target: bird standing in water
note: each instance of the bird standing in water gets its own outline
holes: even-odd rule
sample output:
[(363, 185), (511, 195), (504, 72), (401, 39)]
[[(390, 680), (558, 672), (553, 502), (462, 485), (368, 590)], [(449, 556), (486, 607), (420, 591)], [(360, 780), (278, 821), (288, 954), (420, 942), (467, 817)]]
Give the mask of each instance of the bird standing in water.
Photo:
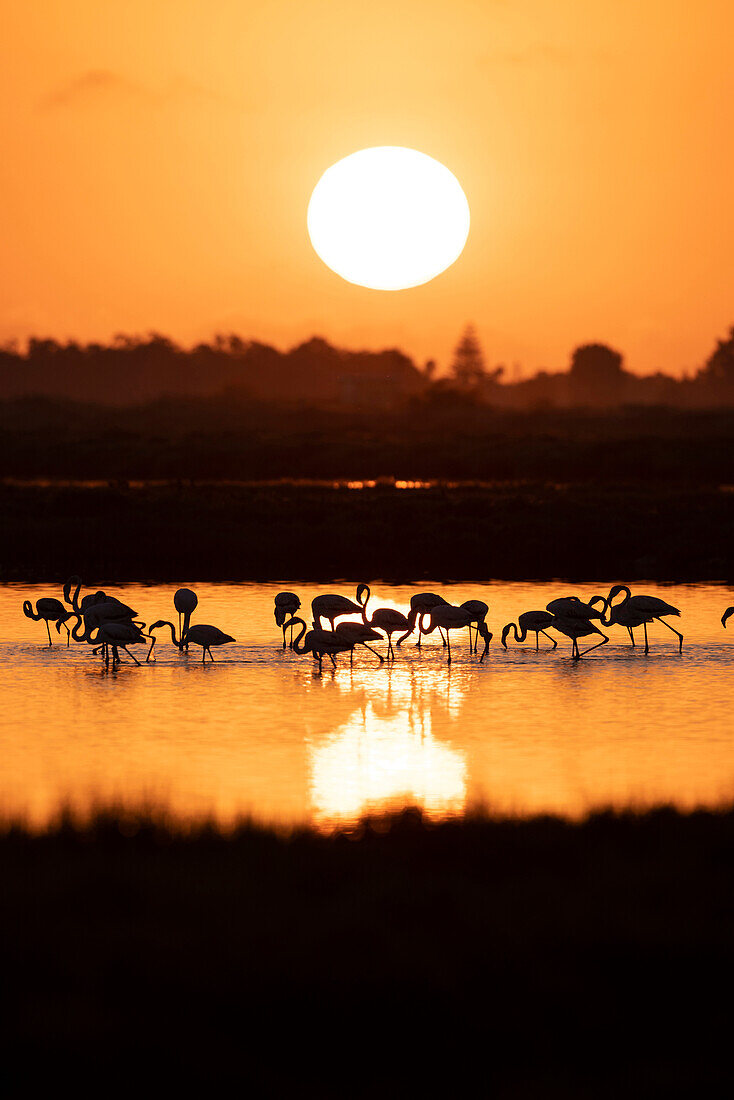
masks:
[[(179, 588), (173, 596), (174, 608), (178, 612), (179, 624), (179, 637), (183, 638), (189, 629), (191, 616), (198, 605), (198, 598), (195, 592), (188, 588)], [(182, 648), (188, 648), (184, 641)]]
[(392, 608), (384, 607), (376, 609), (370, 618), (367, 617), (367, 607), (371, 594), (369, 586), (363, 583), (357, 587), (357, 600), (361, 603), (364, 626), (380, 630), (388, 637), (388, 660), (394, 659), (394, 650), (392, 644), (392, 634), (411, 628), (408, 619), (402, 612)]
[[(208, 653), (211, 661), (215, 661), (211, 652), (211, 646), (217, 647), (236, 641), (233, 637), (225, 633), (218, 628), (208, 624), (196, 624), (188, 629), (187, 634), (177, 640), (175, 634), (175, 627), (170, 621), (158, 620), (147, 629), (152, 636), (154, 630), (165, 626), (170, 627), (172, 642), (179, 650), (184, 645), (191, 643), (202, 647), (202, 664), (205, 663), (206, 654)], [(146, 660), (150, 660), (156, 641), (154, 636)]]
[(67, 648), (69, 644), (69, 629), (65, 621), (74, 614), (57, 599), (45, 597), (37, 600), (35, 612), (31, 601), (27, 600), (23, 602), (23, 611), (26, 617), (36, 621), (45, 621), (47, 628), (49, 648), (52, 644), (49, 624), (53, 620), (57, 625), (59, 633), (62, 624), (67, 632)]
[[(452, 661), (450, 645), (450, 630), (464, 628), (475, 621), (471, 612), (462, 607), (446, 604), (435, 605), (431, 611), (421, 615), (420, 626), (421, 632), (426, 635), (431, 633), (437, 628), (442, 628), (446, 631), (447, 663)], [(477, 628), (485, 643), (483, 652), (480, 658), (480, 663), (482, 663), (493, 635), (488, 630), (485, 621), (477, 624)], [(426, 617), (431, 625), (427, 628), (424, 623)]]
[[(283, 649), (287, 649), (285, 621), (290, 616), (294, 616), (301, 606), (301, 602), (299, 598), (295, 593), (288, 591), (284, 591), (277, 594), (274, 599), (274, 614), (276, 625), (282, 628), (283, 636)], [(293, 627), (291, 627), (290, 649), (293, 645)]]
[(507, 636), (514, 630), (514, 637), (516, 642), (520, 643), (524, 642), (528, 633), (535, 633), (536, 639), (536, 651), (539, 651), (539, 634), (541, 633), (552, 642), (553, 648), (557, 648), (557, 641), (547, 633), (547, 629), (553, 624), (554, 615), (547, 611), (534, 610), (523, 613), (519, 616), (517, 624), (513, 622), (506, 625), (503, 629), (501, 639), (503, 647), (507, 649)]

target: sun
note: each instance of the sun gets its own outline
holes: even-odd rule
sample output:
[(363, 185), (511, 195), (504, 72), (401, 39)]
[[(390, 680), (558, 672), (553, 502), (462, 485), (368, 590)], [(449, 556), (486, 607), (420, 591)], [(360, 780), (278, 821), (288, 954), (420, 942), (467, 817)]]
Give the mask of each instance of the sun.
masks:
[(308, 207), (307, 223), (310, 239), (317, 254), (330, 269), (350, 283), (377, 290), (401, 290), (429, 282), (455, 262), (463, 250), (469, 233), (470, 215), (468, 201), (456, 177), (440, 161), (413, 149), (391, 145), (362, 149), (337, 162), (325, 171), (314, 188)]

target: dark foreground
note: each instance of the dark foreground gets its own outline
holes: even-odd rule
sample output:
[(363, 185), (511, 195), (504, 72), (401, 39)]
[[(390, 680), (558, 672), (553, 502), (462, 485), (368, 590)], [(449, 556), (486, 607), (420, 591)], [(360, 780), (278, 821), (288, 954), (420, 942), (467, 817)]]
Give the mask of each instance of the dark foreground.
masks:
[(93, 1085), (97, 1093), (132, 1084), (142, 1096), (183, 1083), (218, 1094), (231, 1077), (245, 1094), (354, 1096), (431, 1094), (545, 1098), (722, 1095), (722, 1083), (734, 1084), (730, 1053), (732, 979), (734, 975), (734, 812), (681, 814), (661, 809), (641, 816), (598, 814), (579, 826), (557, 820), (497, 821), (483, 818), (431, 827), (416, 813), (365, 823), (355, 834), (326, 837), (305, 831), (288, 837), (246, 826), (225, 837), (203, 827), (185, 835), (156, 817), (104, 814), (85, 828), (64, 824), (39, 837), (11, 828), (0, 841), (0, 963), (5, 1007), (3, 1072), (14, 1095), (31, 1093), (35, 1084)]
[(125, 581), (195, 581), (379, 579), (402, 582), (436, 579), (465, 581), (566, 579), (573, 580), (734, 581), (734, 492), (711, 485), (511, 482), (467, 485), (439, 483), (427, 488), (402, 488), (388, 481), (360, 489), (327, 484), (125, 483), (85, 486), (0, 484), (0, 579), (59, 582), (77, 572), (91, 585)]

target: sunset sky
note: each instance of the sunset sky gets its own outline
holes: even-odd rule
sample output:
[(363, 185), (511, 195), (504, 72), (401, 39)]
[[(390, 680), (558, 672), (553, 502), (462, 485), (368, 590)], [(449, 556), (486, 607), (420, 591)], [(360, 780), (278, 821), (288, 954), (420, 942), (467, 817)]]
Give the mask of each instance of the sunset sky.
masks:
[[(29, 0), (21, 4), (2, 0), (0, 47), (0, 340), (37, 334), (86, 339), (157, 329), (187, 343), (227, 330), (287, 347), (316, 333), (350, 347), (400, 346), (420, 361), (433, 356), (444, 366), (465, 322), (475, 321), (490, 362), (561, 369), (575, 344), (600, 339), (621, 349), (631, 370), (680, 372), (698, 366), (734, 320), (734, 67), (731, 54), (734, 8), (724, 0), (589, 0), (261, 0)], [(470, 203), (473, 224), (465, 251), (453, 268), (428, 285), (393, 294), (348, 285), (325, 267), (310, 248), (305, 215), (312, 188), (328, 165), (360, 148), (386, 144), (412, 146), (442, 161), (458, 176)]]

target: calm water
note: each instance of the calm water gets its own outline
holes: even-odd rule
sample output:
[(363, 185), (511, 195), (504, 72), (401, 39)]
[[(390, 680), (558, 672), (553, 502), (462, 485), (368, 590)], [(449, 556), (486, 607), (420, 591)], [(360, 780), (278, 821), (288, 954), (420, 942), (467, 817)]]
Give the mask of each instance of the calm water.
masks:
[[(202, 667), (199, 648), (184, 658), (160, 635), (156, 663), (138, 668), (124, 656), (120, 669), (106, 671), (87, 645), (46, 647), (45, 625), (23, 617), (22, 600), (60, 593), (49, 586), (0, 585), (3, 639), (0, 651), (1, 745), (0, 810), (44, 823), (64, 802), (83, 809), (105, 800), (162, 801), (181, 816), (212, 814), (225, 823), (245, 813), (272, 823), (312, 822), (326, 828), (352, 821), (365, 811), (413, 803), (435, 816), (454, 815), (479, 802), (502, 812), (579, 814), (598, 805), (713, 804), (734, 797), (734, 727), (731, 704), (734, 669), (734, 629), (722, 630), (720, 615), (734, 600), (733, 591), (713, 586), (639, 586), (638, 590), (660, 595), (683, 611), (676, 624), (687, 638), (681, 656), (674, 635), (657, 623), (651, 627), (651, 655), (630, 648), (625, 630), (610, 627), (611, 643), (584, 661), (570, 661), (570, 642), (559, 638), (558, 650), (535, 652), (534, 643), (504, 651), (499, 642), (502, 624), (560, 594), (593, 595), (593, 591), (558, 583), (421, 587), (439, 590), (454, 604), (475, 597), (490, 603), (489, 625), (495, 636), (484, 664), (469, 656), (467, 631), (453, 633), (454, 663), (448, 669), (439, 640), (427, 639), (421, 654), (408, 641), (390, 667), (359, 648), (351, 668), (348, 655), (338, 657), (338, 671), (282, 650), (273, 617), (273, 596), (280, 587), (296, 588), (305, 608), (319, 590), (355, 596), (352, 585), (195, 585), (200, 602), (194, 621), (213, 623), (235, 636), (237, 644), (215, 651), (216, 663)], [(173, 617), (174, 584), (106, 589), (135, 607), (145, 621)], [(371, 605), (407, 608), (411, 589), (374, 583)]]

